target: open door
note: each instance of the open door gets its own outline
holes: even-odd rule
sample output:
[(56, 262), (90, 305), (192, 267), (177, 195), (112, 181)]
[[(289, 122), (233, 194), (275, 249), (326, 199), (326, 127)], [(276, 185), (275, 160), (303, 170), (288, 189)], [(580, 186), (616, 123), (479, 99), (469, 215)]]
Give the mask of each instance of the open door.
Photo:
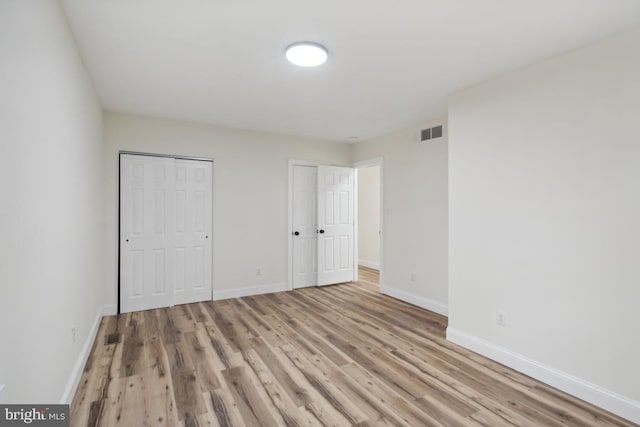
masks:
[(318, 184), (318, 215), (317, 219), (318, 269), (318, 286), (353, 281), (355, 269), (354, 254), (354, 223), (355, 219), (354, 210), (355, 172), (353, 168), (326, 166), (318, 166), (317, 180)]

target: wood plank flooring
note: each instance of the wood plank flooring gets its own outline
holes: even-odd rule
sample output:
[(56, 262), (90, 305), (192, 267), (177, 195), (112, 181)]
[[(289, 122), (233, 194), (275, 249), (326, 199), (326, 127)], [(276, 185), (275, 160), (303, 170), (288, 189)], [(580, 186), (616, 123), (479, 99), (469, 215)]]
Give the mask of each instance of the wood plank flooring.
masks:
[(447, 318), (378, 294), (377, 272), (361, 267), (360, 282), (212, 302), (185, 305), (104, 318), (71, 407), (71, 426), (387, 426), (628, 426), (632, 424), (444, 340)]

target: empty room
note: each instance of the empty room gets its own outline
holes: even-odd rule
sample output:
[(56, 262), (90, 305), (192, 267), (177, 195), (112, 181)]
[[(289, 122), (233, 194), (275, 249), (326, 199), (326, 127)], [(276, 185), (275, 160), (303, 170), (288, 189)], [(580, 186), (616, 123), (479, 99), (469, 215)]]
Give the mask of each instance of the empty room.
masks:
[(297, 1), (147, 0), (0, 0), (0, 425), (137, 426), (640, 426), (640, 0), (407, 0)]

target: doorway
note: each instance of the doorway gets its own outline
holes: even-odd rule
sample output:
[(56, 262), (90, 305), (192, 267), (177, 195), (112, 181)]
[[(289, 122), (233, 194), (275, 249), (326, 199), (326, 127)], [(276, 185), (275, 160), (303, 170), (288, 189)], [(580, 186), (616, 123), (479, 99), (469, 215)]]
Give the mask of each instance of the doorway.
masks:
[(376, 164), (372, 165), (364, 166), (358, 168), (358, 186), (357, 190), (358, 198), (358, 265), (367, 268), (377, 271), (380, 271), (380, 236), (381, 232), (380, 203), (380, 165)]
[(121, 313), (164, 307), (212, 299), (212, 172), (213, 164), (211, 160), (188, 159), (172, 157), (121, 153), (120, 158), (119, 302)]

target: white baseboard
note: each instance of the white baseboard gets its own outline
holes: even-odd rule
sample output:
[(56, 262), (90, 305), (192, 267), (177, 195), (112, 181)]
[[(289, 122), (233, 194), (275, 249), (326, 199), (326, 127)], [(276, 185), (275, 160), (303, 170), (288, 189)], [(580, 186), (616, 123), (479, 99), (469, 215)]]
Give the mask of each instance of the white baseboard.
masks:
[(446, 333), (447, 340), (494, 360), (549, 385), (631, 421), (640, 424), (640, 403), (599, 386), (528, 358), (503, 347), (496, 345), (457, 329), (449, 327)]
[(98, 310), (97, 315), (87, 337), (74, 366), (71, 372), (71, 374), (60, 400), (60, 404), (70, 404), (74, 396), (82, 375), (86, 363), (94, 343), (104, 311), (104, 307), (100, 306)]
[(423, 297), (412, 294), (403, 290), (383, 285), (379, 288), (381, 293), (398, 299), (436, 313), (446, 316), (448, 316), (448, 306), (440, 302)]
[(114, 304), (103, 305), (102, 316), (106, 316), (115, 315), (117, 314), (117, 306), (118, 305)]
[(219, 300), (264, 294), (284, 291), (288, 290), (287, 283), (275, 283), (271, 284), (235, 289), (213, 291), (213, 300)]
[(359, 261), (358, 259), (358, 265), (359, 265), (370, 268), (375, 270), (379, 270), (380, 268), (380, 264), (372, 261), (360, 259)]

